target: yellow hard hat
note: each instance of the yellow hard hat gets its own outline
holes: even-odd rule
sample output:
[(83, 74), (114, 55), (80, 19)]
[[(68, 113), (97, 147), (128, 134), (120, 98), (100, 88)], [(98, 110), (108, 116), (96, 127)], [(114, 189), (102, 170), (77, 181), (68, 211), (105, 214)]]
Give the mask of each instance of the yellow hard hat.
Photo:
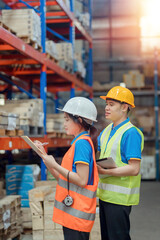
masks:
[(128, 89), (124, 87), (120, 86), (116, 86), (114, 87), (108, 92), (106, 96), (101, 96), (99, 97), (105, 100), (107, 99), (111, 99), (115, 100), (129, 104), (133, 108), (135, 107), (134, 102), (134, 97), (131, 91)]

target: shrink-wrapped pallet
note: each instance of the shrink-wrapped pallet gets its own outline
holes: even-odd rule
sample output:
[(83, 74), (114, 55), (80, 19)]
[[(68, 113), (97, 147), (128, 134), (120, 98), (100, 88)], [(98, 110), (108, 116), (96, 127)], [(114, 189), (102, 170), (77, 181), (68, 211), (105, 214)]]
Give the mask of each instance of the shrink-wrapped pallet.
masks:
[(14, 31), (15, 31), (17, 36), (22, 38), (26, 38), (26, 37), (35, 42), (40, 46), (41, 46), (41, 27), (40, 18), (37, 14), (33, 9), (13, 9), (11, 10), (2, 10), (2, 21), (3, 23)]
[(46, 42), (46, 53), (47, 53), (56, 60), (58, 60), (58, 53), (56, 47), (56, 43), (54, 41), (50, 40), (49, 40), (47, 41)]

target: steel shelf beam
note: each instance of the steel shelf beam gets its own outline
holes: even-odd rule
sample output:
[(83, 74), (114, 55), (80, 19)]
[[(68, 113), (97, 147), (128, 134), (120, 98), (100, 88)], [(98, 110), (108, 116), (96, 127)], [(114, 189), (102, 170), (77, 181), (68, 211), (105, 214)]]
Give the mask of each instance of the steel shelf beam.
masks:
[[(16, 149), (30, 149), (30, 146), (20, 137), (0, 137), (0, 142), (1, 150), (11, 150), (9, 151)], [(41, 142), (46, 141), (50, 143), (46, 146), (49, 148), (51, 148), (56, 147), (54, 148), (61, 147), (69, 147), (71, 143), (72, 139), (62, 138), (53, 138), (35, 137), (31, 137), (32, 142), (33, 141), (36, 140), (43, 141)]]
[[(63, 69), (40, 52), (36, 50), (31, 46), (27, 44), (22, 40), (17, 37), (13, 34), (9, 32), (5, 29), (2, 27), (0, 27), (0, 39), (4, 42), (12, 47), (23, 55), (28, 57), (32, 59), (31, 60), (27, 60), (27, 59), (24, 61), (31, 61), (35, 64), (34, 60), (35, 61), (40, 64), (44, 65), (45, 64), (47, 68), (51, 70), (61, 77), (74, 84), (84, 90), (90, 93), (93, 91), (91, 87), (77, 79), (76, 76), (69, 73)], [(12, 58), (11, 60), (8, 61), (12, 61)], [(3, 59), (2, 62), (4, 61)]]

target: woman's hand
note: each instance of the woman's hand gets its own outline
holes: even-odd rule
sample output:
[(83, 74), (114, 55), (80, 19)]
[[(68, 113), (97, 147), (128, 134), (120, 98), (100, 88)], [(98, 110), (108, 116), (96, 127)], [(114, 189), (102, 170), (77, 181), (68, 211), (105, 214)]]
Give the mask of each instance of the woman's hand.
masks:
[(40, 149), (43, 154), (44, 155), (40, 154), (39, 154), (43, 160), (44, 164), (46, 165), (48, 169), (53, 168), (55, 168), (56, 164), (57, 164), (53, 156), (52, 155), (48, 155), (45, 150), (41, 142), (37, 140), (34, 142), (36, 146)]
[(34, 143), (41, 151), (44, 155), (47, 155), (46, 151), (45, 150), (45, 149), (40, 141), (36, 140), (35, 142), (34, 140)]
[(57, 164), (53, 156), (51, 155), (46, 155), (48, 154), (42, 156), (42, 158), (44, 163), (47, 167), (49, 169), (54, 168), (54, 170)]

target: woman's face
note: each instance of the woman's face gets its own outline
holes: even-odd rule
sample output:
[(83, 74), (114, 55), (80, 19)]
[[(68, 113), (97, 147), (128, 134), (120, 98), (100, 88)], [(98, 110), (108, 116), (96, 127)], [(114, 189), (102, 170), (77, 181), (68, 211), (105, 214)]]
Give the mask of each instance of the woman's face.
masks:
[(76, 136), (81, 132), (81, 128), (80, 124), (76, 123), (71, 119), (67, 113), (64, 113), (64, 128), (66, 132), (67, 135), (72, 135)]

